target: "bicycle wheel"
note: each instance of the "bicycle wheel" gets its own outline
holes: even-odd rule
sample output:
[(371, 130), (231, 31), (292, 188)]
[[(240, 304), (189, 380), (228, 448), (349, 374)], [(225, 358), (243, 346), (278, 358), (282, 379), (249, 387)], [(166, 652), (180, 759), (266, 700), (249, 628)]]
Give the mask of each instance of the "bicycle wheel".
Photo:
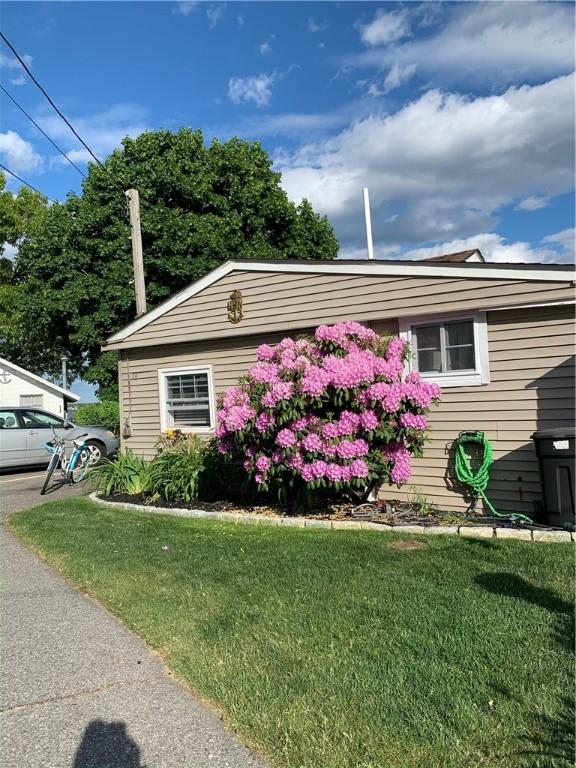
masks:
[(43, 486), (41, 490), (40, 495), (44, 495), (48, 486), (54, 471), (58, 465), (59, 457), (58, 453), (54, 453), (51, 457), (47, 470)]
[(81, 482), (84, 478), (90, 464), (91, 454), (90, 450), (87, 448), (82, 448), (79, 452), (73, 467), (68, 472), (71, 483), (75, 484)]

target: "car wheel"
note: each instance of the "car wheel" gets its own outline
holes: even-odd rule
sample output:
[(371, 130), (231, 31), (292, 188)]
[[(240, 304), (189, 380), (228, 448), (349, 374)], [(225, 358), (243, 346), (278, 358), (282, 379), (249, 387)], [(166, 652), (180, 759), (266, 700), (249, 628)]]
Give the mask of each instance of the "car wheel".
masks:
[(107, 454), (106, 449), (104, 445), (98, 441), (94, 440), (89, 440), (84, 444), (89, 448), (91, 456), (90, 455), (89, 464), (94, 465), (103, 458), (105, 458)]

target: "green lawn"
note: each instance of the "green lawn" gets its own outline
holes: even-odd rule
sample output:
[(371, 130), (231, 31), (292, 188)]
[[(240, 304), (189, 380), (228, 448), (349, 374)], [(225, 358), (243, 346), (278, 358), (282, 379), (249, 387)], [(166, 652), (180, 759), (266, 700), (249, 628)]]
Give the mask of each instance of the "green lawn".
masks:
[(399, 536), (358, 531), (297, 529), (198, 521), (112, 510), (81, 498), (47, 504), (12, 517), (9, 526), (84, 590), (93, 595), (160, 652), (168, 664), (197, 694), (213, 703), (244, 742), (266, 753), (273, 765), (295, 768), (478, 768), (486, 766), (572, 767), (573, 627), (573, 555), (571, 545), (461, 539), (454, 537), (420, 537), (426, 547), (408, 551), (394, 548)]

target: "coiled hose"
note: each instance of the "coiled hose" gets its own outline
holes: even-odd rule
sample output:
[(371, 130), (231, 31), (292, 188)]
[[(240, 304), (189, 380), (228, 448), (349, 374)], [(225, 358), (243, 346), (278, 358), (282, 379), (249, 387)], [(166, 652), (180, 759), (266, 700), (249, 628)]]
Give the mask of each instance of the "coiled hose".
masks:
[[(491, 443), (482, 431), (472, 431), (468, 432), (461, 432), (454, 443), (455, 449), (455, 474), (458, 481), (471, 489), (473, 498), (468, 511), (474, 513), (478, 499), (482, 498), (485, 505), (495, 517), (532, 524), (532, 519), (525, 515), (518, 513), (499, 513), (490, 502), (485, 493), (489, 480), (490, 468), (493, 462), (493, 452)], [(471, 466), (471, 460), (466, 451), (467, 444), (476, 444), (482, 447), (482, 460), (475, 471)]]

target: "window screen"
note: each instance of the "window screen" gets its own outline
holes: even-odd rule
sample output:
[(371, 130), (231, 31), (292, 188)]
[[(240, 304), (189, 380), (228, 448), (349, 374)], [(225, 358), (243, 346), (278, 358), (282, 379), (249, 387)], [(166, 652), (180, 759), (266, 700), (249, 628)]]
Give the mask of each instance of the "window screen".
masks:
[(413, 335), (417, 366), (418, 370), (423, 373), (441, 373), (463, 371), (474, 371), (476, 367), (473, 319), (423, 326), (413, 327)]
[(24, 394), (20, 396), (20, 405), (30, 407), (43, 407), (43, 394)]
[(171, 374), (166, 375), (166, 398), (167, 420), (168, 426), (175, 428), (192, 427), (211, 427), (209, 391), (209, 381), (207, 372), (197, 372), (195, 373)]

